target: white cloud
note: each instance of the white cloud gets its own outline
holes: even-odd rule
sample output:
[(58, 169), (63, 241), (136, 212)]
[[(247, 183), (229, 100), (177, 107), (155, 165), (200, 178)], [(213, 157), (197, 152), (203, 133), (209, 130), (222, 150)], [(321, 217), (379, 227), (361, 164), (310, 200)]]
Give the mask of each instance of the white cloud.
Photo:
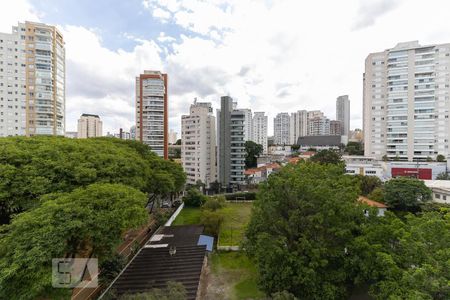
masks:
[(33, 8), (26, 0), (1, 0), (0, 19), (0, 32), (11, 32), (11, 27), (19, 22), (30, 21), (39, 21), (39, 14)]
[[(134, 123), (134, 77), (146, 69), (158, 69), (169, 74), (169, 108), (170, 126), (179, 132), (180, 114), (187, 113), (194, 96), (209, 101), (217, 108), (220, 96), (229, 94), (238, 101), (240, 107), (249, 107), (256, 111), (266, 111), (269, 116), (269, 134), (272, 134), (272, 121), (277, 112), (290, 112), (301, 109), (322, 109), (330, 119), (335, 117), (335, 100), (338, 95), (349, 94), (351, 101), (352, 127), (361, 127), (362, 95), (362, 74), (364, 70), (364, 60), (370, 52), (382, 51), (402, 41), (419, 40), (422, 44), (450, 42), (450, 27), (448, 20), (449, 3), (444, 0), (430, 0), (426, 2), (415, 0), (402, 1), (401, 5), (393, 5), (383, 0), (311, 1), (284, 0), (276, 1), (242, 0), (157, 0), (143, 0), (143, 6), (149, 16), (166, 23), (161, 26), (161, 30), (167, 26), (178, 26), (183, 29), (184, 35), (174, 35), (172, 27), (170, 36), (163, 32), (153, 40), (145, 40), (124, 32), (123, 37), (137, 41), (138, 45), (129, 51), (122, 50), (112, 51), (103, 46), (101, 39), (102, 30), (71, 26), (61, 27), (66, 41), (67, 55), (67, 125), (70, 130), (76, 129), (76, 120), (82, 112), (104, 115), (105, 131), (117, 131), (119, 127), (127, 128)], [(6, 32), (19, 20), (39, 18), (26, 1), (10, 1), (11, 11), (0, 10), (0, 26), (7, 26)]]
[[(112, 51), (102, 46), (99, 36), (94, 32), (86, 28), (75, 26), (65, 26), (61, 28), (66, 44), (66, 68), (67, 74), (66, 113), (68, 130), (76, 130), (76, 121), (81, 113), (95, 113), (106, 118), (104, 122), (104, 131), (116, 131), (120, 126), (127, 130), (134, 121), (134, 104), (135, 98), (134, 93), (135, 77), (145, 69), (154, 69), (158, 70), (162, 68), (162, 63), (160, 57), (161, 48), (153, 41), (144, 41), (129, 52), (124, 50)], [(119, 123), (120, 119), (124, 122)]]

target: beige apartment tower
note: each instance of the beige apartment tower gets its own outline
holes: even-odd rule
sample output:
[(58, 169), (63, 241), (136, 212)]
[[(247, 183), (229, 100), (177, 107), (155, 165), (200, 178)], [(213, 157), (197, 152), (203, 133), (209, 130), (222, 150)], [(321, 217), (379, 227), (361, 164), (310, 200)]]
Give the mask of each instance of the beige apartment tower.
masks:
[(164, 74), (159, 71), (150, 71), (146, 70), (136, 78), (136, 139), (146, 144), (159, 156), (168, 159), (168, 95), (167, 91), (168, 85), (168, 79), (167, 74)]
[(450, 107), (450, 44), (422, 45), (415, 41), (398, 44), (393, 48), (380, 52), (372, 53), (366, 58), (363, 88), (363, 124), (365, 151), (365, 155), (375, 157), (379, 159), (385, 156), (389, 159), (394, 159), (412, 161), (435, 159), (438, 154), (449, 157), (450, 123), (449, 115)]
[(77, 138), (84, 138), (101, 137), (102, 135), (102, 122), (99, 117), (98, 115), (88, 114), (82, 114), (79, 120), (78, 121), (78, 129)]
[(65, 131), (65, 48), (62, 34), (53, 26), (31, 22), (26, 22), (13, 26), (12, 33), (0, 33), (0, 111), (3, 115), (0, 119), (0, 136), (6, 136), (25, 135), (29, 136), (40, 135), (64, 135)]

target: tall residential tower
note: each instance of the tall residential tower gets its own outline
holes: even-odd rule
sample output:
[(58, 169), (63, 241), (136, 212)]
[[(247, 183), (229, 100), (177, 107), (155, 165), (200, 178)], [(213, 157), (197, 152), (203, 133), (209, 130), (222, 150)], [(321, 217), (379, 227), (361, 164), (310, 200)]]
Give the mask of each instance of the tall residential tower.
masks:
[(241, 110), (237, 110), (233, 109), (233, 99), (228, 96), (223, 96), (221, 99), (221, 109), (217, 111), (218, 155), (218, 181), (224, 186), (228, 186), (238, 184), (242, 184), (244, 181), (245, 155), (245, 141), (244, 137), (245, 113)]
[(190, 107), (189, 115), (183, 115), (181, 118), (181, 157), (183, 169), (186, 172), (188, 184), (195, 184), (199, 180), (208, 186), (217, 179), (216, 164), (216, 141), (215, 118), (212, 114), (212, 108), (211, 103), (199, 102), (195, 101)]
[(146, 144), (157, 154), (165, 159), (168, 159), (168, 92), (167, 94), (168, 80), (167, 75), (157, 71), (146, 71), (136, 78), (136, 133), (137, 139)]
[(25, 135), (29, 136), (40, 135), (65, 135), (65, 48), (62, 34), (53, 26), (31, 22), (26, 22), (13, 26), (12, 33), (0, 33), (0, 136), (6, 136)]
[(266, 117), (264, 112), (255, 112), (252, 121), (253, 128), (252, 137), (253, 142), (254, 142), (263, 146), (263, 154), (267, 154), (268, 148), (267, 136), (268, 124), (268, 119), (267, 115)]
[(342, 95), (344, 96), (339, 96), (336, 101), (336, 121), (340, 121), (341, 127), (341, 134), (339, 135), (349, 136), (350, 128), (350, 101), (348, 95)]
[(363, 105), (363, 116), (365, 155), (381, 158), (385, 155), (389, 158), (409, 161), (435, 158), (439, 154), (449, 157), (450, 127), (449, 113), (450, 109), (450, 44), (442, 44), (422, 46), (416, 41), (397, 44), (394, 48), (379, 52), (369, 54), (365, 62)]
[(277, 145), (286, 145), (290, 144), (289, 141), (290, 121), (290, 117), (288, 113), (278, 113), (274, 119), (274, 143)]

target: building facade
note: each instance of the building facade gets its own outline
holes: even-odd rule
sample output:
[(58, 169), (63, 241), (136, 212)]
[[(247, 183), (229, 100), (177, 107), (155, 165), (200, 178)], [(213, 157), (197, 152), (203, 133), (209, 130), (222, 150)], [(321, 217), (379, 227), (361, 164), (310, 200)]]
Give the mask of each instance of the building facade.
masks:
[(171, 129), (170, 128), (168, 139), (168, 143), (171, 144), (175, 144), (177, 140), (177, 132), (176, 132)]
[(330, 123), (330, 135), (343, 135), (342, 125), (341, 121), (333, 120), (331, 120)]
[(293, 145), (297, 143), (298, 138), (303, 136), (307, 136), (308, 130), (308, 112), (305, 110), (300, 110), (294, 113), (291, 113), (290, 120), (290, 135), (289, 133), (290, 139), (290, 144)]
[(252, 135), (252, 139), (254, 142), (263, 146), (263, 154), (267, 154), (268, 150), (267, 134), (268, 126), (268, 117), (264, 115), (266, 114), (263, 112), (255, 112), (252, 120), (253, 130)]
[(288, 113), (278, 113), (274, 119), (274, 143), (277, 145), (287, 145), (291, 142), (289, 142), (290, 126), (290, 117)]
[(216, 164), (216, 141), (215, 118), (212, 114), (212, 108), (211, 103), (199, 102), (195, 101), (190, 107), (189, 115), (183, 115), (181, 118), (181, 159), (183, 168), (186, 173), (188, 184), (195, 184), (199, 180), (208, 186), (217, 179)]
[(217, 111), (218, 153), (218, 181), (225, 187), (232, 185), (240, 184), (244, 183), (245, 155), (245, 141), (244, 136), (245, 118), (245, 112), (241, 110), (233, 110), (233, 99), (228, 96), (223, 96), (221, 99), (221, 109)]
[[(251, 109), (237, 109), (240, 111), (243, 113), (244, 113), (245, 118), (244, 123), (244, 139), (245, 141), (249, 141), (253, 140), (253, 118)], [(237, 104), (235, 101), (233, 104), (233, 110), (236, 110)]]
[(322, 116), (319, 116), (308, 119), (308, 136), (315, 136), (330, 135), (330, 120), (327, 118)]
[(336, 101), (336, 120), (341, 122), (341, 131), (340, 135), (349, 136), (350, 128), (350, 101), (348, 95), (342, 95), (344, 96), (339, 96)]
[(101, 121), (99, 116), (98, 115), (88, 114), (82, 114), (80, 118), (79, 120), (78, 118), (78, 129), (77, 138), (83, 138), (100, 137), (103, 135), (102, 132), (102, 121)]
[(147, 145), (157, 154), (165, 159), (168, 159), (168, 95), (167, 91), (168, 83), (168, 76), (158, 71), (146, 71), (136, 78), (136, 131), (137, 139)]
[(445, 44), (421, 46), (416, 40), (412, 42), (400, 43), (393, 47), (382, 52), (372, 53), (366, 58), (363, 88), (363, 126), (365, 150), (366, 155), (374, 156), (379, 159), (385, 155), (391, 159), (413, 161), (433, 159), (439, 154), (449, 157), (450, 125), (449, 113), (450, 109), (450, 44)]
[(40, 23), (26, 22), (13, 26), (12, 33), (0, 33), (0, 136), (8, 136), (25, 135), (29, 136), (40, 135), (65, 135), (65, 48), (62, 34), (53, 26)]

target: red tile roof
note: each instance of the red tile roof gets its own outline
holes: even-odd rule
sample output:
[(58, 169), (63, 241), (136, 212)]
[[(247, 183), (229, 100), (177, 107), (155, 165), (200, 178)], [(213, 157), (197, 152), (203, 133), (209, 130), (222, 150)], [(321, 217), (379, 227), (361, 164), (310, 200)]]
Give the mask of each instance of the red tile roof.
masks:
[(382, 208), (386, 208), (389, 207), (384, 204), (376, 201), (374, 201), (369, 199), (363, 196), (359, 196), (358, 201), (366, 204), (372, 207)]

